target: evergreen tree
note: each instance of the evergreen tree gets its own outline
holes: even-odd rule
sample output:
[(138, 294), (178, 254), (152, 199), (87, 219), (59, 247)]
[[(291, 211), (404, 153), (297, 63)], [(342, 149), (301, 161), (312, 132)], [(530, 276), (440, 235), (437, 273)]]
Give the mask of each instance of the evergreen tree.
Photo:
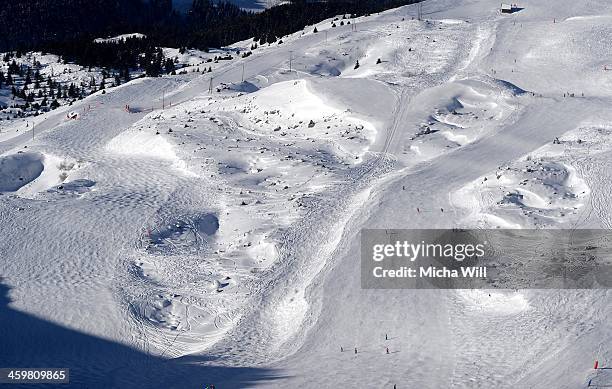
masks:
[(174, 71), (175, 69), (175, 65), (173, 60), (169, 58), (167, 60), (166, 58), (164, 65), (164, 69), (166, 73), (170, 73)]

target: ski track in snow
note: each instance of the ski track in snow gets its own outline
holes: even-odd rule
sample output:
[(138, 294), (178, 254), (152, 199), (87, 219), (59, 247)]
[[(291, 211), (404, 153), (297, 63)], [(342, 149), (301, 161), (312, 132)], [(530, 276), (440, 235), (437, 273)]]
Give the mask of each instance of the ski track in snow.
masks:
[[(30, 131), (0, 142), (0, 206), (2, 283), (10, 287), (10, 308), (72, 330), (137, 350), (147, 356), (140, 361), (101, 359), (100, 374), (88, 376), (76, 367), (73, 382), (87, 386), (134, 387), (199, 387), (211, 381), (219, 387), (449, 387), (568, 388), (607, 383), (606, 372), (591, 370), (593, 360), (610, 361), (610, 293), (604, 291), (361, 290), (358, 239), (361, 228), (612, 228), (609, 206), (610, 158), (609, 73), (602, 71), (608, 51), (601, 41), (609, 33), (606, 18), (588, 14), (612, 12), (604, 1), (545, 3), (561, 10), (557, 16), (539, 2), (527, 0), (519, 14), (500, 16), (495, 5), (480, 0), (424, 2), (426, 21), (413, 20), (417, 6), (409, 6), (358, 19), (356, 32), (348, 25), (331, 29), (330, 19), (283, 39), (285, 43), (259, 47), (252, 56), (226, 64), (211, 73), (219, 90), (208, 94), (209, 75), (193, 74), (138, 80), (89, 97), (69, 108), (80, 116), (69, 121), (66, 107), (49, 113)], [(16, 366), (36, 356), (24, 350), (0, 360)], [(83, 355), (76, 353), (61, 362), (76, 364)], [(173, 104), (161, 109), (162, 96)]]

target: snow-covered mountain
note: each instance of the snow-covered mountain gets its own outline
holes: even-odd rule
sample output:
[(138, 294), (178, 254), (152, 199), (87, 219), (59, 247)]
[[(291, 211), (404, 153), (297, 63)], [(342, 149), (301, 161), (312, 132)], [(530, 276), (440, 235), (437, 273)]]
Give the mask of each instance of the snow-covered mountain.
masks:
[[(611, 3), (603, 0), (524, 0), (518, 13), (501, 14), (498, 2), (486, 0), (427, 0), (420, 11), (418, 4), (356, 19), (325, 20), (270, 45), (259, 45), (248, 58), (234, 54), (252, 48), (254, 41), (239, 42), (221, 52), (205, 53), (165, 49), (190, 66), (183, 74), (134, 80), (39, 116), (29, 122), (6, 117), (0, 131), (0, 326), (0, 366), (68, 366), (73, 387), (216, 388), (570, 388), (611, 385), (612, 293), (606, 290), (365, 290), (360, 283), (360, 231), (364, 228), (612, 228), (610, 207), (612, 95)], [(595, 359), (603, 369), (592, 369)]]
[[(266, 0), (231, 0), (231, 2), (239, 6), (244, 9), (249, 10), (256, 11), (260, 11), (274, 4), (276, 4)], [(187, 12), (190, 8), (194, 0), (173, 0), (173, 7), (180, 12)]]

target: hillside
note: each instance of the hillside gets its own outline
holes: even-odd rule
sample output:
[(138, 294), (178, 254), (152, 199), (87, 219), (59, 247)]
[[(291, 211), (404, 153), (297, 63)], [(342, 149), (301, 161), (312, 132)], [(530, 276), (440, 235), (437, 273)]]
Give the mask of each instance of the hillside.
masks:
[[(612, 4), (603, 0), (525, 0), (514, 14), (501, 14), (498, 3), (485, 0), (427, 0), (421, 5), (408, 5), (357, 17), (339, 14), (267, 43), (249, 38), (210, 52), (164, 48), (163, 54), (187, 70), (157, 77), (138, 77), (36, 116), (32, 123), (7, 115), (0, 125), (0, 276), (0, 366), (69, 366), (71, 387), (201, 388), (214, 383), (216, 388), (570, 388), (611, 385), (612, 293), (609, 289), (363, 289), (361, 279), (360, 254), (362, 229), (610, 229), (612, 98), (611, 50), (605, 39), (611, 34)], [(74, 67), (76, 75), (90, 78), (89, 69)], [(238, 51), (252, 54), (218, 59)]]
[(154, 46), (186, 47), (204, 50), (213, 47), (217, 48), (250, 38), (260, 41), (270, 43), (320, 20), (342, 14), (360, 16), (415, 2), (418, 0), (336, 0), (329, 2), (296, 1), (292, 2), (270, 2), (262, 12), (254, 12), (246, 7), (252, 5), (258, 10), (258, 6), (247, 1), (240, 4), (207, 0), (194, 0), (186, 13), (175, 11), (171, 0), (104, 0), (93, 2), (86, 0), (13, 0), (0, 9), (0, 32), (0, 51), (23, 51), (39, 50), (80, 60), (96, 49), (91, 46), (91, 41), (97, 38), (137, 33), (146, 35)]

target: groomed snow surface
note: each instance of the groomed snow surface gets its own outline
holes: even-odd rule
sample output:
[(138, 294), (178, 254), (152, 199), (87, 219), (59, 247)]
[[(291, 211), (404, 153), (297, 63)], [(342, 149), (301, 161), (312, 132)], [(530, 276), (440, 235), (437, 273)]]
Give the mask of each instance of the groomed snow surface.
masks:
[(415, 20), (417, 6), (407, 6), (332, 27), (331, 18), (285, 38), (282, 44), (262, 45), (251, 56), (219, 65), (209, 74), (194, 73), (133, 81), (70, 106), (77, 119), (69, 119), (63, 109), (41, 116), (33, 140), (29, 132), (0, 140), (0, 326), (0, 367), (71, 367), (71, 387), (201, 388), (210, 383), (219, 388), (574, 388), (612, 385), (612, 377), (605, 369), (593, 370), (594, 360), (604, 367), (612, 365), (612, 293), (588, 290), (361, 290), (359, 238), (360, 228), (612, 228), (610, 205), (612, 112), (612, 67), (609, 43), (612, 5), (605, 1), (525, 0), (519, 13), (501, 15), (496, 1), (428, 0), (423, 3), (424, 20)]

